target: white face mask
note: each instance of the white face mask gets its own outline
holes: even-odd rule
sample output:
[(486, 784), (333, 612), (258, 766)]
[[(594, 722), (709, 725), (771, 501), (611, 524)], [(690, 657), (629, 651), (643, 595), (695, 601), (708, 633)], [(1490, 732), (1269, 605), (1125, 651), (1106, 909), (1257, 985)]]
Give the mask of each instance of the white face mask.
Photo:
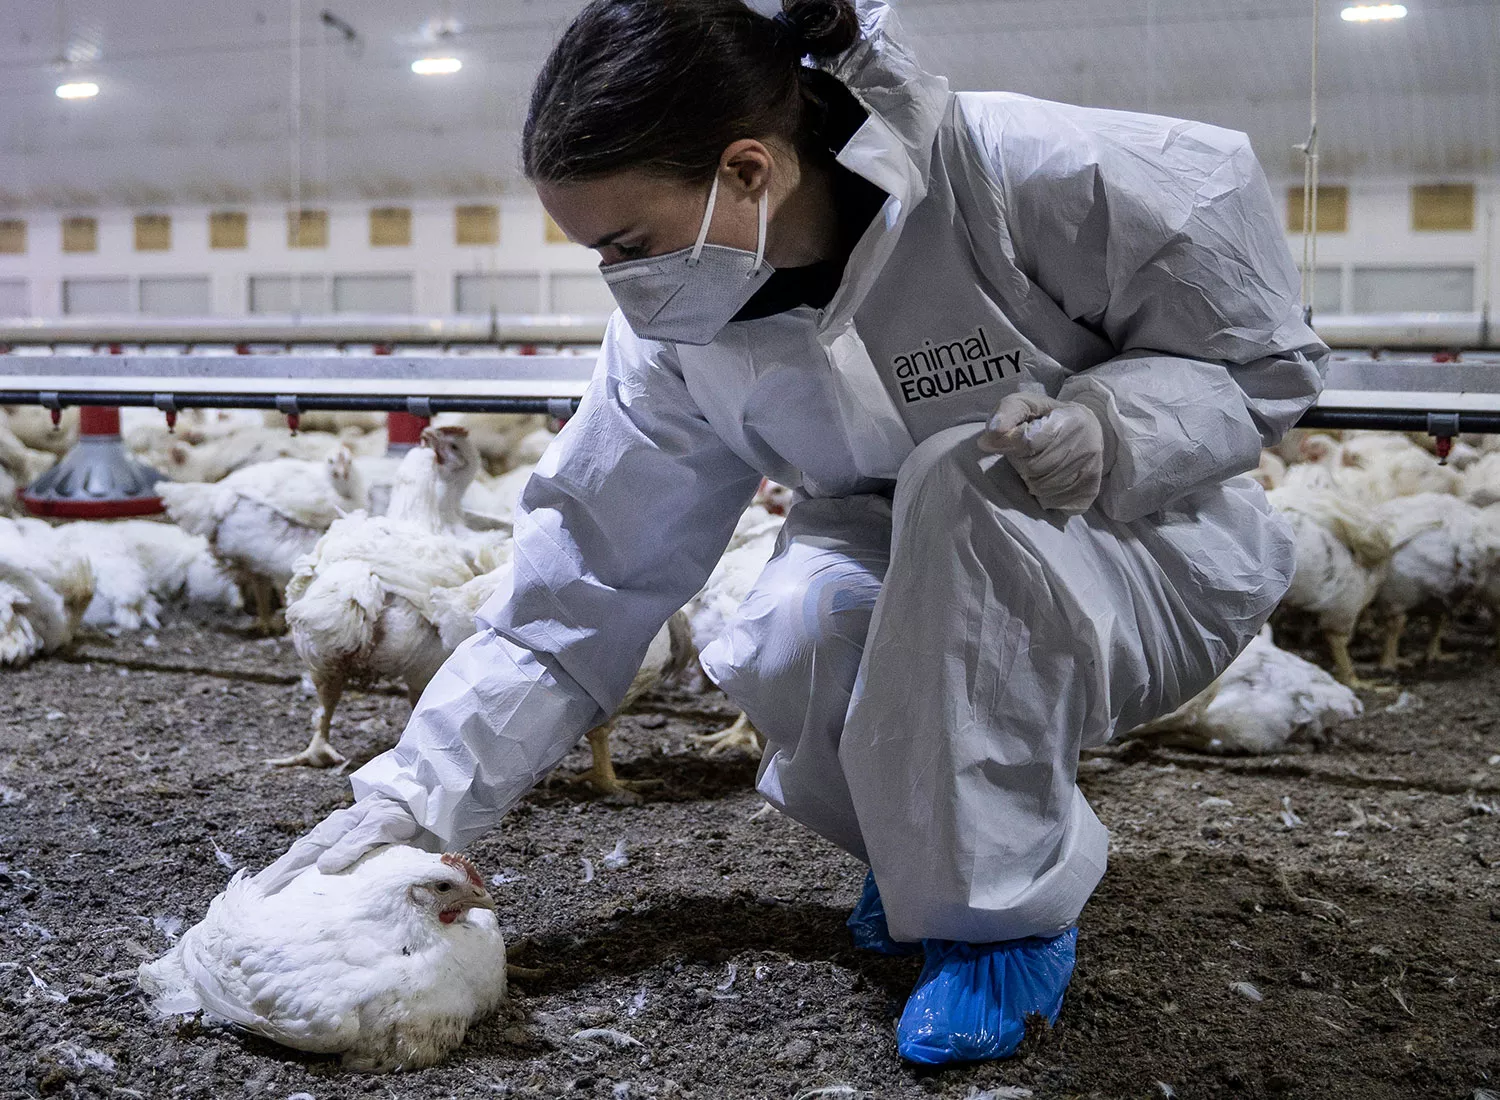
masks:
[(600, 270), (631, 329), (641, 338), (693, 345), (709, 345), (772, 274), (773, 268), (764, 261), (768, 213), (768, 196), (764, 192), (759, 199), (757, 248), (754, 253), (731, 247), (705, 244), (716, 202), (718, 178), (715, 174), (698, 237), (692, 247), (653, 257), (601, 266)]

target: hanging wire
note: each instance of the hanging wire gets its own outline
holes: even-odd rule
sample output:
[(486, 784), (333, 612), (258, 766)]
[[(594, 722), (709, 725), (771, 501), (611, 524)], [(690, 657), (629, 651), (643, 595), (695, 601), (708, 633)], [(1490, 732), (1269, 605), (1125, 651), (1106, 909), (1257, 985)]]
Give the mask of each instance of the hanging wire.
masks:
[[(301, 153), (302, 125), (301, 48), (301, 0), (289, 0), (290, 36), (290, 76), (289, 161), (292, 204), (292, 238), (300, 248), (303, 228), (303, 195)], [(291, 302), (293, 314), (300, 318), (302, 310), (302, 278), (300, 270), (294, 270), (291, 276)]]
[(1305, 144), (1297, 146), (1304, 156), (1303, 214), (1303, 254), (1301, 268), (1301, 281), (1305, 320), (1310, 326), (1313, 316), (1313, 296), (1315, 291), (1317, 252), (1318, 182), (1318, 90), (1320, 39), (1320, 0), (1313, 0), (1313, 18), (1309, 136)]

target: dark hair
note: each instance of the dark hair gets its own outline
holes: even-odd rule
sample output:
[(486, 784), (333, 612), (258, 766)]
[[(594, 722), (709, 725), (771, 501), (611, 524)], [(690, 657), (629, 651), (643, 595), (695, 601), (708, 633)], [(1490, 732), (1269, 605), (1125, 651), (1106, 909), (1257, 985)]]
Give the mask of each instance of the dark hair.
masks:
[(776, 137), (806, 148), (820, 109), (813, 70), (802, 65), (802, 57), (833, 58), (848, 50), (859, 39), (859, 22), (852, 0), (783, 0), (784, 12), (776, 20), (762, 16), (738, 0), (592, 0), (563, 34), (536, 79), (523, 132), (523, 167), (529, 179), (555, 183), (591, 179), (628, 169), (696, 181), (711, 179), (725, 147), (742, 138)]

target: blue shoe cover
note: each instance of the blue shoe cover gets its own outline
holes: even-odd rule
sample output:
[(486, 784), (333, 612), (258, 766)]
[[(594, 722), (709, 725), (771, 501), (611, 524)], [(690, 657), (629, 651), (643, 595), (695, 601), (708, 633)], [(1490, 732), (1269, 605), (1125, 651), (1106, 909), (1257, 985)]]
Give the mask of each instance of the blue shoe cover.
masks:
[(940, 940), (925, 940), (926, 963), (897, 1025), (898, 1052), (909, 1061), (931, 1065), (1005, 1058), (1014, 1053), (1024, 1037), (1026, 1016), (1038, 1012), (1055, 1024), (1075, 963), (1076, 927), (1052, 938), (1030, 938), (986, 944), (972, 944)]
[(894, 941), (890, 936), (884, 906), (872, 874), (867, 872), (861, 897), (846, 922), (857, 948), (893, 956), (915, 955), (922, 947), (919, 943)]

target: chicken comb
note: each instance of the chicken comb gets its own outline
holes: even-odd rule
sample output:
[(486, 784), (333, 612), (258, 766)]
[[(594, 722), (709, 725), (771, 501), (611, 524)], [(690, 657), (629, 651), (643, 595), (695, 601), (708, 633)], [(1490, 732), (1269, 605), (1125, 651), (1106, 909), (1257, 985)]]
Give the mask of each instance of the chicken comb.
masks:
[(441, 862), (445, 865), (463, 870), (471, 884), (476, 887), (482, 889), (484, 884), (482, 879), (474, 865), (462, 855), (457, 853), (444, 853), (441, 857)]

